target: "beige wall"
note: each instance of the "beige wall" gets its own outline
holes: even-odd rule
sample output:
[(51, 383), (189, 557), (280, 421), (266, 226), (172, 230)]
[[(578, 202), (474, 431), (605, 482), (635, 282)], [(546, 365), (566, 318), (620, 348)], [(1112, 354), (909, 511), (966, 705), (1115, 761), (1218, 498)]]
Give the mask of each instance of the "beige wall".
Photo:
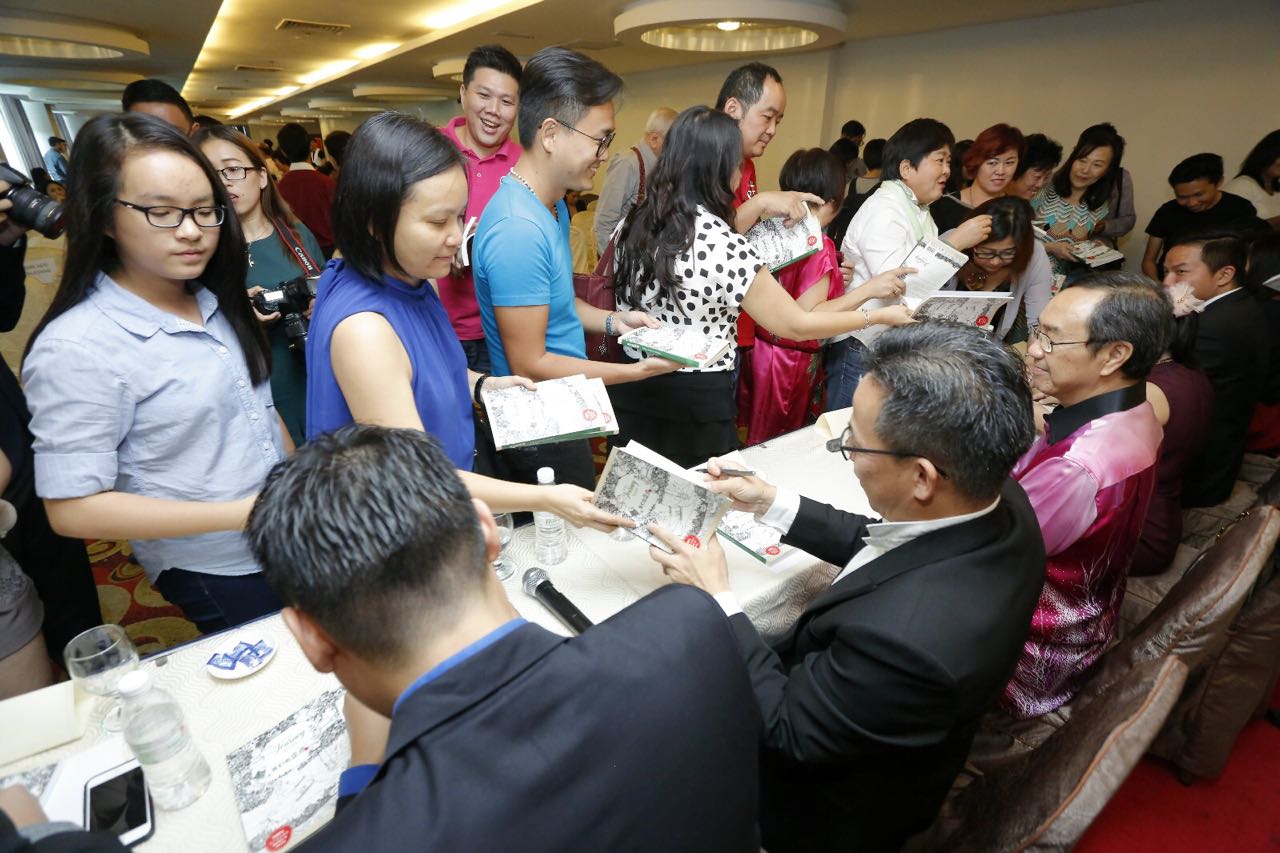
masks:
[[(1135, 179), (1138, 224), (1124, 248), (1132, 260), (1140, 257), (1146, 239), (1141, 233), (1154, 209), (1170, 197), (1166, 179), (1169, 169), (1183, 157), (1205, 150), (1222, 154), (1232, 175), (1249, 148), (1264, 134), (1280, 126), (1280, 6), (1273, 0), (1163, 0), (1121, 7), (901, 37), (852, 42), (824, 52), (766, 57), (783, 75), (788, 94), (787, 117), (758, 168), (762, 187), (775, 187), (778, 167), (795, 148), (831, 144), (844, 120), (855, 117), (867, 125), (869, 137), (887, 136), (911, 117), (932, 116), (947, 122), (959, 138), (973, 135), (994, 122), (1009, 121), (1026, 132), (1043, 131), (1069, 148), (1082, 128), (1098, 121), (1113, 121), (1129, 143), (1124, 163)], [(628, 98), (619, 116), (619, 145), (633, 144), (650, 110), (664, 104), (678, 108), (712, 101), (726, 73), (738, 63), (730, 62), (627, 75)]]

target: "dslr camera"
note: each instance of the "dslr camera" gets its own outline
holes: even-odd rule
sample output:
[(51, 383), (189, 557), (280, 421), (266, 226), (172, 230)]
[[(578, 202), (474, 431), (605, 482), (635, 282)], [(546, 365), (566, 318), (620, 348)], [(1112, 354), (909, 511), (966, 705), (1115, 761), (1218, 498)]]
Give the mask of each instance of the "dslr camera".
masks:
[(64, 232), (64, 210), (63, 205), (33, 188), (28, 178), (4, 163), (0, 163), (0, 178), (11, 186), (6, 192), (0, 195), (0, 199), (9, 198), (14, 206), (8, 212), (9, 218), (20, 225), (34, 230), (52, 240)]
[(251, 297), (252, 304), (260, 314), (280, 313), (282, 323), (290, 350), (299, 356), (304, 356), (309, 324), (306, 313), (317, 292), (316, 287), (319, 277), (300, 276), (259, 292)]

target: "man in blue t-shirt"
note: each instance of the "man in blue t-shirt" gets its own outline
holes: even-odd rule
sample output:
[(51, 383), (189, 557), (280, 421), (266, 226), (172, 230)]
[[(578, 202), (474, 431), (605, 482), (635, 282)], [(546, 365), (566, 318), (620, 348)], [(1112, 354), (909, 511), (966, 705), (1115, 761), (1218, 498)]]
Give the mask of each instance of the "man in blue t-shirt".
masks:
[[(589, 190), (614, 138), (614, 100), (622, 89), (622, 80), (598, 62), (563, 47), (540, 50), (525, 66), (520, 83), (519, 137), (524, 151), (481, 215), (471, 254), (477, 301), (495, 375), (517, 374), (537, 381), (579, 374), (602, 378), (606, 384), (634, 381), (679, 369), (678, 363), (652, 357), (630, 365), (587, 361), (583, 330), (617, 336), (645, 324), (657, 325), (642, 312), (612, 312), (596, 308), (575, 297), (569, 235), (569, 213), (562, 199), (567, 190)], [(501, 452), (498, 476), (522, 482), (534, 482), (537, 467), (552, 466), (559, 480), (590, 488), (595, 484), (589, 444), (584, 440)]]

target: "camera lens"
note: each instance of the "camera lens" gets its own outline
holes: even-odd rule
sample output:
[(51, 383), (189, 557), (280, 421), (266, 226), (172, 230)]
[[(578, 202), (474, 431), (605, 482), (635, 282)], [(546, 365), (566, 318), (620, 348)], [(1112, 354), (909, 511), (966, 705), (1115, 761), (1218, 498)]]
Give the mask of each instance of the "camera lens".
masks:
[(9, 217), (19, 224), (33, 229), (51, 240), (61, 235), (64, 229), (64, 210), (61, 204), (29, 186), (14, 186), (4, 196), (12, 201), (13, 207), (8, 213)]

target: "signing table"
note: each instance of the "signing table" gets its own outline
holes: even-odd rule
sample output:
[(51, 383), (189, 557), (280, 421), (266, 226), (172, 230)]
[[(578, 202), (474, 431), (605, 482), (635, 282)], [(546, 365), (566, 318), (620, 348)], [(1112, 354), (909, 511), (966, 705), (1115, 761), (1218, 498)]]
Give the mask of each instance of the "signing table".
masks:
[[(315, 673), (277, 615), (261, 620), (257, 626), (274, 634), (279, 650), (263, 671), (239, 681), (218, 681), (207, 675), (205, 663), (226, 638), (219, 634), (144, 660), (158, 685), (171, 693), (182, 704), (192, 736), (214, 771), (211, 789), (193, 805), (176, 812), (157, 811), (154, 836), (138, 849), (160, 851), (243, 851), (248, 849), (225, 757), (319, 696), (340, 687), (333, 676)], [(547, 568), (555, 586), (595, 622), (602, 621), (665, 583), (667, 579), (649, 557), (647, 544), (628, 535), (625, 540), (588, 529), (570, 533), (568, 560)], [(753, 622), (767, 635), (779, 634), (799, 615), (805, 604), (830, 583), (838, 569), (799, 552), (772, 569), (726, 543), (731, 583)], [(769, 481), (854, 512), (870, 513), (849, 463), (824, 449), (824, 435), (810, 427), (743, 451), (741, 455)], [(532, 525), (519, 529), (504, 555), (518, 567), (505, 586), (514, 606), (526, 618), (558, 633), (568, 633), (550, 612), (520, 590), (520, 577), (535, 562)], [(53, 764), (109, 738), (95, 716), (81, 739), (0, 768), (0, 778)], [(331, 805), (316, 819), (274, 840), (271, 850), (291, 846), (331, 814)]]

